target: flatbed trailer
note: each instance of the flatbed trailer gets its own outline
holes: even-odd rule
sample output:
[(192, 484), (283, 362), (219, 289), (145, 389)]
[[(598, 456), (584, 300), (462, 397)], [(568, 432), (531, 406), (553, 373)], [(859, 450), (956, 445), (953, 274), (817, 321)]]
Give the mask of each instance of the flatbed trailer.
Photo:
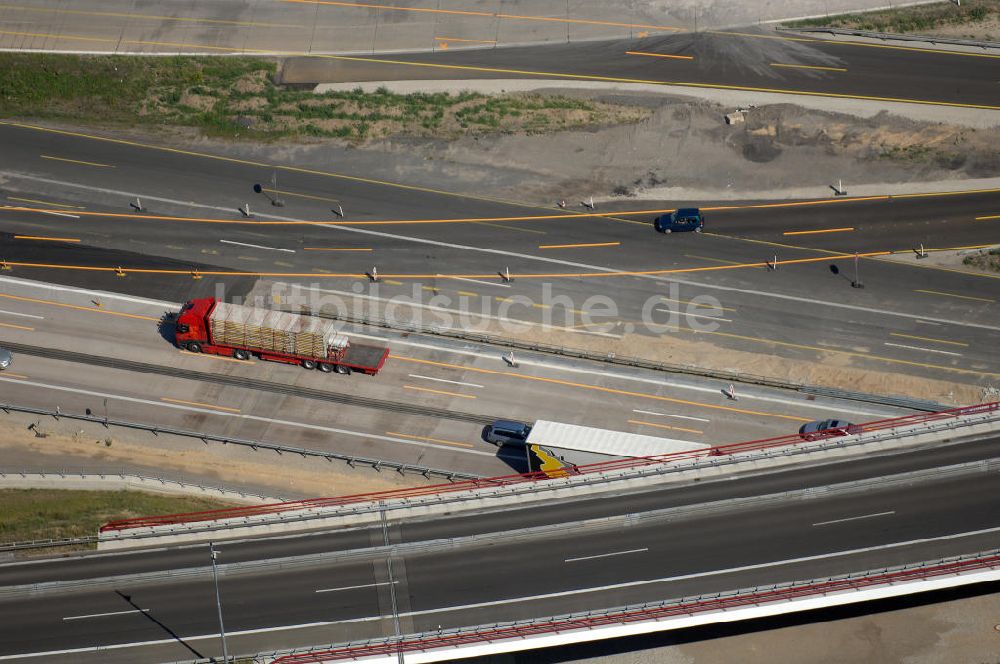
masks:
[(175, 336), (176, 344), (190, 352), (214, 354), (247, 361), (253, 355), (265, 360), (299, 365), (304, 368), (346, 374), (354, 372), (375, 375), (382, 368), (389, 354), (389, 347), (370, 344), (356, 344), (336, 330), (333, 321), (305, 315), (225, 303), (212, 298), (199, 298), (186, 303), (177, 318)]

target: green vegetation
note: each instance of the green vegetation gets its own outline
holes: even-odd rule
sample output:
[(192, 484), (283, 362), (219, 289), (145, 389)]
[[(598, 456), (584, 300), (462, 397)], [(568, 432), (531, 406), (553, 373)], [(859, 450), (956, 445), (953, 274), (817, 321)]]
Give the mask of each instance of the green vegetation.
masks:
[[(789, 27), (832, 27), (895, 33), (919, 33), (930, 34), (937, 30), (959, 27), (967, 28), (974, 33), (989, 23), (995, 24), (1000, 18), (1000, 0), (964, 0), (959, 7), (951, 1), (857, 14), (851, 14), (807, 19), (785, 23)], [(992, 40), (993, 36), (988, 33), (969, 34), (970, 37)]]
[(80, 491), (30, 489), (26, 490), (0, 490), (0, 542), (69, 538), (94, 535), (100, 526), (108, 521), (144, 515), (201, 511), (224, 507), (229, 504), (211, 499), (177, 496), (169, 496), (130, 491)]
[(0, 116), (67, 120), (91, 124), (194, 127), (209, 135), (234, 138), (267, 139), (294, 136), (332, 137), (357, 141), (393, 135), (452, 136), (471, 134), (555, 131), (577, 126), (636, 121), (648, 115), (641, 109), (566, 98), (536, 95), (424, 94), (397, 95), (383, 88), (369, 94), (360, 90), (318, 94), (275, 85), (276, 61), (258, 58), (84, 56), (6, 53), (0, 55)]
[(989, 271), (1000, 272), (1000, 248), (996, 248), (984, 253), (968, 256), (963, 259), (963, 264), (967, 266), (973, 267)]

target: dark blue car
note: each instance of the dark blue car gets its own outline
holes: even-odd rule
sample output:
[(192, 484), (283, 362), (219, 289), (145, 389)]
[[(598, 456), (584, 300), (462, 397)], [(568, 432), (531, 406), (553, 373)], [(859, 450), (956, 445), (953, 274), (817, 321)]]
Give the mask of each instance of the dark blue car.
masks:
[(658, 217), (654, 220), (654, 227), (656, 231), (664, 233), (691, 231), (701, 232), (704, 225), (704, 217), (698, 208), (681, 208), (671, 213), (662, 215)]

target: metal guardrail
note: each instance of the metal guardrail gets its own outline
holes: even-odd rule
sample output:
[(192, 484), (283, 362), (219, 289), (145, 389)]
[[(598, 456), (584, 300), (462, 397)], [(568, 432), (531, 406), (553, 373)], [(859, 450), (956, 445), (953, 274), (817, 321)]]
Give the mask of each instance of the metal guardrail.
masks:
[[(362, 316), (344, 313), (332, 314), (309, 310), (310, 315), (353, 324), (363, 325), (396, 331), (457, 339), (515, 350), (520, 350), (656, 371), (701, 376), (727, 382), (750, 384), (796, 391), (801, 393), (929, 412), (944, 411), (948, 406), (932, 401), (896, 396), (883, 396), (828, 387), (813, 386), (777, 378), (747, 373), (712, 369), (690, 365), (659, 362), (631, 356), (622, 356), (615, 353), (599, 353), (577, 348), (514, 339), (483, 333), (468, 332), (451, 328), (393, 321), (380, 317)], [(301, 314), (304, 310), (283, 309)]]
[[(658, 473), (680, 468), (678, 462), (711, 459), (720, 463), (735, 462), (738, 454), (793, 449), (805, 442), (839, 444), (843, 441), (861, 442), (857, 434), (882, 432), (888, 438), (897, 437), (899, 428), (922, 424), (928, 424), (927, 432), (952, 427), (959, 417), (980, 415), (989, 420), (1000, 418), (1000, 401), (928, 414), (923, 413), (853, 426), (850, 432), (835, 431), (811, 436), (809, 441), (796, 434), (761, 440), (736, 443), (654, 457), (623, 458), (561, 470), (562, 479), (572, 483), (582, 476), (585, 480), (613, 481), (628, 472)], [(561, 488), (566, 485), (544, 472), (486, 478), (479, 478), (443, 484), (337, 497), (320, 498), (269, 505), (253, 506), (201, 512), (142, 517), (113, 522), (103, 525), (100, 532), (126, 531), (131, 529), (196, 523), (230, 519), (263, 517), (320, 508), (330, 508), (364, 504), (379, 504), (387, 501), (429, 498), (435, 500), (478, 489), (517, 490), (535, 490), (548, 487)], [(311, 513), (308, 518), (319, 518), (326, 515)], [(875, 438), (862, 441), (875, 442)]]
[(63, 478), (100, 479), (115, 478), (183, 487), (189, 487), (204, 491), (212, 491), (222, 494), (231, 494), (243, 497), (251, 497), (263, 500), (281, 500), (280, 497), (258, 493), (237, 488), (220, 485), (206, 484), (157, 475), (149, 475), (131, 471), (123, 467), (117, 470), (99, 467), (66, 467), (55, 469), (38, 469), (22, 468), (14, 469), (0, 468), (0, 479), (5, 479), (9, 477), (17, 477), (26, 478), (30, 476), (55, 476)]
[[(257, 498), (263, 500), (275, 500), (275, 497), (229, 487), (191, 482), (160, 476), (147, 475), (128, 471), (124, 467), (117, 471), (100, 468), (75, 467), (55, 469), (8, 469), (0, 468), (0, 480), (11, 478), (57, 477), (64, 478), (96, 479), (101, 480), (112, 478), (124, 480), (194, 488), (203, 491)], [(96, 535), (71, 538), (51, 538), (0, 543), (0, 551), (15, 551), (97, 543), (100, 538)]]
[(394, 470), (404, 475), (408, 472), (420, 474), (425, 477), (436, 476), (449, 480), (460, 479), (466, 480), (480, 478), (478, 475), (372, 458), (282, 445), (227, 436), (198, 432), (170, 427), (146, 424), (82, 414), (67, 413), (60, 410), (49, 410), (4, 403), (0, 403), (0, 410), (7, 412), (17, 412), (34, 414), (52, 417), (57, 420), (63, 418), (100, 424), (106, 428), (113, 426), (148, 431), (155, 435), (162, 434), (174, 435), (199, 439), (206, 444), (210, 441), (247, 447), (257, 450), (269, 450), (278, 453), (320, 458), (330, 461), (338, 460), (346, 463), (353, 468), (356, 465), (369, 466), (377, 472), (384, 468)]
[(599, 627), (660, 620), (776, 603), (829, 594), (863, 590), (875, 587), (923, 581), (946, 576), (958, 576), (984, 570), (1000, 570), (1000, 548), (989, 551), (908, 565), (891, 567), (819, 579), (776, 584), (587, 612), (542, 618), (451, 629), (392, 638), (373, 639), (362, 642), (270, 653), (257, 653), (257, 657), (279, 664), (318, 664), (324, 662), (427, 651), (473, 644), (592, 629)]
[(936, 37), (928, 35), (916, 35), (896, 33), (887, 33), (844, 28), (826, 27), (803, 27), (777, 26), (776, 31), (787, 32), (814, 33), (819, 32), (835, 35), (855, 36), (883, 40), (891, 40), (965, 46), (986, 49), (1000, 49), (1000, 43), (982, 40), (972, 40), (942, 37)]

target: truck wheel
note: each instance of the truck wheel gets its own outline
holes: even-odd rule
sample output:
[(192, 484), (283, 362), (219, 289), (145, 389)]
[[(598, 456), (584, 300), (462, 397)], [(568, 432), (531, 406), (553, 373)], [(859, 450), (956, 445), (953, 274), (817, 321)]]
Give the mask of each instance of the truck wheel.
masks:
[(233, 357), (238, 360), (247, 360), (250, 358), (250, 354), (246, 350), (238, 349), (234, 350)]
[(302, 360), (302, 367), (308, 370), (316, 369), (317, 364), (314, 360)]
[(319, 363), (318, 368), (321, 372), (325, 373), (329, 373), (333, 370), (332, 369), (331, 365), (324, 363)]
[(187, 346), (187, 350), (192, 353), (199, 353), (202, 351), (202, 347), (200, 343), (196, 342), (190, 342)]
[(351, 375), (351, 369), (345, 366), (337, 365), (336, 368), (337, 373), (344, 375)]

